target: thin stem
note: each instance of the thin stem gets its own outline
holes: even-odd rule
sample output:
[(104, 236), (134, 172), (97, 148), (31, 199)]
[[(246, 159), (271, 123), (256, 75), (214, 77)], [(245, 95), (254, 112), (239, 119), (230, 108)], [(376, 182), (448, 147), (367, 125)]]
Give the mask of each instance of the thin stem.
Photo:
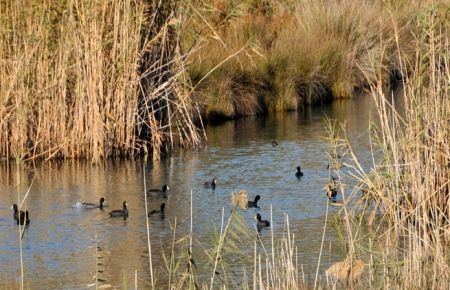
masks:
[(149, 260), (150, 276), (152, 289), (155, 289), (153, 272), (152, 257), (152, 253), (150, 235), (149, 227), (148, 210), (147, 194), (146, 183), (145, 167), (145, 163), (143, 163), (143, 174), (144, 190), (145, 210), (146, 227), (147, 235), (148, 250), (149, 256)]
[(325, 218), (323, 232), (321, 243), (320, 251), (319, 254), (317, 267), (315, 276), (314, 289), (317, 289), (317, 283), (318, 279), (319, 271), (323, 249), (325, 237), (326, 229), (327, 225), (328, 213), (329, 205), (329, 201), (327, 201), (326, 213)]

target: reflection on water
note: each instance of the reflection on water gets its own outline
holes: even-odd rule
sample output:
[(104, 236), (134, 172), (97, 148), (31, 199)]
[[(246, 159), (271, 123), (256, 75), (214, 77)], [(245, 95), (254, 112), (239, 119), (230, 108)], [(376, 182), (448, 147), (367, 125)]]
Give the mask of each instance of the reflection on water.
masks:
[[(355, 100), (341, 101), (322, 108), (308, 109), (299, 113), (286, 113), (267, 117), (249, 118), (207, 128), (208, 146), (199, 151), (183, 150), (158, 162), (128, 161), (112, 161), (98, 165), (82, 162), (70, 161), (50, 163), (33, 168), (30, 164), (19, 169), (13, 165), (0, 164), (0, 271), (9, 283), (20, 278), (20, 252), (17, 226), (13, 222), (10, 206), (18, 198), (17, 193), (23, 196), (34, 177), (33, 184), (26, 205), (30, 212), (31, 224), (26, 230), (23, 245), (25, 278), (33, 289), (52, 289), (56, 288), (83, 289), (90, 283), (98, 265), (99, 277), (106, 282), (120, 287), (125, 280), (131, 287), (137, 270), (138, 286), (148, 286), (150, 281), (143, 189), (144, 185), (143, 167), (148, 188), (160, 188), (165, 182), (171, 187), (164, 221), (157, 216), (150, 218), (150, 232), (153, 251), (153, 267), (159, 275), (158, 285), (165, 283), (165, 268), (160, 251), (170, 252), (173, 224), (176, 217), (178, 238), (189, 232), (191, 188), (193, 193), (193, 214), (194, 254), (199, 261), (207, 261), (203, 251), (211, 246), (213, 228), (220, 228), (222, 208), (228, 216), (231, 191), (246, 188), (251, 199), (257, 194), (262, 197), (259, 204), (263, 218), (270, 219), (270, 205), (273, 209), (273, 228), (276, 236), (283, 234), (285, 215), (289, 217), (291, 232), (295, 234), (298, 251), (298, 262), (303, 265), (307, 278), (314, 275), (319, 251), (326, 205), (326, 199), (323, 188), (328, 179), (327, 162), (324, 153), (328, 147), (322, 142), (325, 135), (322, 122), (324, 114), (345, 122), (354, 149), (369, 168), (371, 160), (367, 137), (368, 120), (371, 103), (366, 97)], [(343, 258), (334, 231), (329, 229), (326, 236), (321, 275), (328, 264)], [(249, 242), (248, 247), (242, 246), (242, 256), (229, 257), (233, 271), (242, 271), (243, 266), (252, 267), (253, 242)], [(78, 201), (96, 202), (103, 196), (109, 205), (105, 210), (86, 210), (70, 208)], [(130, 216), (127, 220), (110, 218), (107, 213), (112, 209), (121, 209), (123, 200), (128, 202)], [(255, 209), (240, 212), (250, 227), (254, 227)], [(202, 187), (205, 181), (210, 181), (214, 177), (218, 178), (216, 191)], [(211, 269), (203, 263), (199, 263), (200, 277), (209, 277)], [(149, 198), (149, 209), (159, 209), (161, 200)], [(295, 176), (295, 169), (300, 164), (305, 175), (300, 181)], [(264, 242), (270, 243), (269, 231), (262, 234)], [(272, 140), (277, 140), (278, 146), (272, 148)], [(96, 259), (96, 242), (100, 250)], [(338, 208), (331, 208), (330, 212), (336, 212)], [(17, 189), (17, 178), (21, 185)]]

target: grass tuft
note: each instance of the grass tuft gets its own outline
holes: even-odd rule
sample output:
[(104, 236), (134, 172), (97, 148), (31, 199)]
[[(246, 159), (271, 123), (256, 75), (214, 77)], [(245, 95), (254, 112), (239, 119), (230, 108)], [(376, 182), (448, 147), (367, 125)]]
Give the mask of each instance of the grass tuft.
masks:
[[(194, 84), (201, 78), (204, 85), (199, 85), (195, 94), (204, 109), (206, 118), (215, 114), (230, 118), (245, 115), (251, 115), (272, 111), (297, 110), (304, 105), (336, 99), (352, 97), (371, 83), (381, 80), (385, 85), (394, 82), (400, 71), (400, 65), (397, 60), (397, 42), (408, 60), (413, 58), (419, 19), (416, 12), (426, 8), (418, 1), (388, 1), (380, 2), (347, 0), (337, 1), (288, 0), (266, 1), (216, 1), (202, 0), (188, 7), (195, 10), (184, 29), (183, 46), (191, 48), (196, 43), (196, 51), (188, 57), (189, 73)], [(240, 52), (230, 58), (236, 51)]]

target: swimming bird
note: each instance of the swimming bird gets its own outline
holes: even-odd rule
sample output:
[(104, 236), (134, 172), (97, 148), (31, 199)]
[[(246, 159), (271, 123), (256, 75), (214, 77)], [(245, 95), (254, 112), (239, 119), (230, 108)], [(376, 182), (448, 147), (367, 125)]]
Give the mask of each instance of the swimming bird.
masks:
[(18, 218), (17, 220), (17, 224), (24, 225), (24, 224), (29, 225), (30, 223), (29, 215), (29, 211), (27, 210), (25, 213), (25, 218), (21, 217), (20, 221)]
[(94, 209), (98, 208), (103, 209), (104, 205), (105, 199), (104, 197), (101, 197), (98, 204), (96, 203), (84, 203), (86, 202), (81, 203), (81, 207), (85, 208), (86, 209)]
[(256, 195), (254, 199), (254, 201), (248, 201), (247, 206), (249, 208), (259, 208), (259, 206), (257, 204), (261, 197), (259, 196), (261, 195)]
[(216, 187), (216, 180), (214, 177), (211, 182), (205, 182), (204, 185), (205, 188), (210, 188), (215, 189)]
[(332, 177), (325, 187), (327, 197), (328, 197), (331, 202), (336, 203), (337, 199), (337, 189), (336, 178), (334, 177)]
[(161, 219), (164, 219), (165, 215), (165, 203), (161, 203), (160, 208), (160, 210), (153, 210), (148, 213), (149, 218), (151, 215), (158, 214), (159, 212)]
[(165, 198), (167, 198), (167, 191), (171, 188), (166, 184), (165, 183), (162, 187), (162, 189), (150, 189), (146, 192), (149, 194), (155, 195), (159, 195)]
[(296, 177), (299, 178), (303, 176), (303, 171), (302, 173), (301, 168), (299, 165), (297, 168), (297, 172), (295, 174)]
[(330, 201), (334, 203), (338, 202), (337, 201), (337, 190), (334, 190), (327, 192), (327, 195)]
[(272, 143), (272, 147), (276, 147), (278, 144), (276, 140), (273, 140)]
[(123, 209), (121, 210), (114, 210), (110, 212), (110, 216), (111, 218), (118, 217), (124, 217), (122, 218), (127, 219), (128, 215), (127, 203), (125, 200), (123, 203)]
[(13, 204), (11, 208), (12, 209), (14, 210), (14, 215), (13, 213), (14, 220), (19, 220), (19, 214), (20, 216), (20, 220), (24, 220), (25, 218), (25, 212), (21, 211), (18, 210), (18, 208), (17, 204)]
[(259, 213), (256, 215), (257, 223), (257, 230), (260, 231), (261, 231), (262, 228), (268, 227), (270, 226), (270, 222), (266, 220), (262, 220), (262, 218), (260, 214)]

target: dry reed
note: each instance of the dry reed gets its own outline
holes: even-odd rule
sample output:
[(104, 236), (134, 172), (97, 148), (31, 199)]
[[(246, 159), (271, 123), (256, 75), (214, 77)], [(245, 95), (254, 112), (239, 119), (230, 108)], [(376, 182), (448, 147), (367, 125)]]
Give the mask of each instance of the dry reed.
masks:
[(358, 259), (350, 258), (352, 257), (348, 257), (343, 261), (335, 263), (326, 270), (326, 275), (333, 280), (338, 281), (344, 281), (350, 284), (355, 283), (360, 280), (362, 275), (364, 271), (364, 262)]
[[(383, 287), (410, 289), (447, 289), (450, 282), (448, 242), (449, 244), (450, 212), (449, 194), (450, 190), (450, 149), (448, 141), (450, 137), (450, 92), (449, 79), (450, 23), (444, 11), (448, 11), (448, 7), (437, 2), (424, 9), (418, 17), (420, 21), (416, 44), (415, 60), (411, 61), (405, 54), (396, 34), (398, 62), (405, 77), (401, 96), (395, 96), (383, 87), (383, 77), (379, 74), (377, 82), (371, 82), (370, 92), (374, 101), (376, 119), (372, 122), (370, 130), (370, 139), (373, 152), (373, 167), (369, 173), (364, 170), (351, 146), (343, 126), (342, 135), (333, 133), (332, 139), (337, 140), (347, 155), (349, 161), (344, 163), (349, 170), (347, 175), (358, 183), (346, 197), (346, 202), (363, 212), (371, 212), (367, 221), (370, 229), (375, 224), (377, 229), (368, 237), (371, 242), (370, 249), (361, 240), (361, 227), (364, 216), (354, 224), (354, 213), (346, 212), (344, 217), (348, 225), (346, 229), (348, 250), (352, 256), (358, 250), (362, 253), (370, 256), (369, 271), (372, 277), (369, 283), (378, 283), (380, 278)], [(340, 178), (345, 175), (338, 166), (333, 173)]]
[(202, 114), (211, 119), (218, 117), (232, 118), (244, 115), (253, 115), (271, 111), (295, 110), (307, 103), (315, 103), (337, 98), (349, 98), (381, 76), (384, 84), (394, 82), (400, 71), (396, 56), (396, 40), (401, 45), (408, 60), (414, 55), (416, 24), (421, 20), (416, 17), (416, 11), (423, 9), (420, 1), (385, 1), (381, 2), (345, 0), (341, 1), (284, 0), (270, 1), (261, 0), (251, 1), (224, 1), (196, 0), (186, 8), (191, 16), (183, 27), (183, 47), (189, 48), (198, 43), (196, 50), (187, 58), (190, 78), (197, 88), (195, 95), (202, 109)]
[[(0, 64), (0, 156), (7, 159), (14, 158), (19, 160), (61, 158), (86, 158), (95, 162), (111, 156), (130, 156), (136, 153), (146, 153), (152, 151), (155, 159), (168, 146), (199, 143), (199, 132), (194, 124), (195, 107), (190, 100), (189, 91), (184, 87), (182, 56), (177, 50), (176, 39), (170, 34), (172, 18), (159, 19), (161, 23), (151, 22), (157, 12), (146, 6), (144, 1), (121, 0), (117, 1), (89, 1), (81, 0), (57, 1), (38, 1), (28, 0), (24, 2), (8, 1), (1, 7), (0, 51), (2, 60)], [(163, 45), (169, 43), (173, 46), (176, 52), (161, 58), (168, 49)], [(151, 87), (147, 81), (150, 77), (153, 81)], [(146, 57), (155, 54), (157, 59)]]
[[(201, 248), (201, 243), (193, 243), (192, 229), (189, 234), (176, 238), (176, 219), (173, 228), (173, 235), (171, 253), (162, 253), (167, 275), (169, 276), (167, 288), (172, 289), (226, 289), (234, 288), (252, 289), (307, 289), (304, 276), (299, 268), (294, 234), (290, 232), (289, 220), (287, 215), (285, 221), (285, 234), (278, 239), (271, 230), (271, 248), (267, 249), (256, 230), (252, 233), (238, 213), (238, 208), (245, 209), (248, 202), (245, 191), (240, 191), (233, 194), (231, 202), (232, 208), (231, 214), (226, 220), (222, 208), (222, 223), (213, 249), (205, 251), (210, 267), (205, 269), (212, 271), (209, 279), (198, 275), (191, 253), (193, 246)], [(228, 269), (226, 259), (241, 254), (242, 248), (252, 244), (252, 240), (254, 246), (253, 267), (248, 270), (253, 272), (252, 277), (239, 277)], [(191, 213), (191, 226), (192, 224), (192, 211)]]

